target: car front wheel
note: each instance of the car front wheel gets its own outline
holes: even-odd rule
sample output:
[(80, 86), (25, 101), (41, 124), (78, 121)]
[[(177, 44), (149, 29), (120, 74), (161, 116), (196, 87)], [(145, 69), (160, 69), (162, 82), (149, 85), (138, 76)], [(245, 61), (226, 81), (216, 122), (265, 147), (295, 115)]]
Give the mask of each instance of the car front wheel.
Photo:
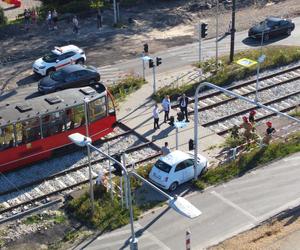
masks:
[(56, 71), (55, 70), (54, 68), (49, 68), (46, 72), (46, 74), (47, 76)]
[(176, 190), (178, 186), (178, 182), (174, 182), (170, 185), (169, 190), (170, 191), (175, 191)]
[(287, 31), (287, 35), (291, 35), (291, 29), (288, 29)]
[(84, 60), (85, 59), (81, 58), (77, 60), (76, 59), (76, 64), (78, 64), (83, 65), (84, 64)]

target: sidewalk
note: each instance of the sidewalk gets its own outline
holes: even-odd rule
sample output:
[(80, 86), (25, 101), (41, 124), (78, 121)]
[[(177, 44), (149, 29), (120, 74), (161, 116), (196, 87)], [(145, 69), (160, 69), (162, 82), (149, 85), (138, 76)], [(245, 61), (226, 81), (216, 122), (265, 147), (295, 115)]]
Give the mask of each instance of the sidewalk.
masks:
[[(153, 123), (152, 112), (155, 102), (150, 98), (153, 92), (152, 79), (151, 77), (146, 77), (147, 83), (140, 89), (126, 98), (126, 100), (121, 103), (118, 111), (117, 112), (117, 117), (119, 121), (124, 123), (128, 126), (147, 138), (147, 139), (152, 140), (159, 146), (163, 146), (166, 141), (169, 143), (171, 150), (175, 150), (176, 146), (176, 129), (167, 123), (163, 123), (163, 112), (160, 113), (160, 129), (156, 130), (153, 129)], [(213, 156), (217, 154), (218, 150), (217, 146), (224, 142), (224, 138), (215, 134), (215, 133), (206, 128), (199, 126), (198, 132), (199, 136), (198, 142), (199, 148), (199, 152), (208, 158), (210, 162), (215, 161)], [(178, 150), (188, 151), (188, 142), (190, 139), (194, 139), (194, 121), (192, 115), (190, 115), (190, 122), (186, 128), (179, 129), (178, 138)], [(157, 75), (157, 90), (165, 84), (168, 84), (180, 74), (193, 70), (192, 66), (187, 66), (187, 67), (170, 71)], [(172, 109), (170, 115), (176, 118), (177, 110)], [(162, 110), (160, 103), (158, 108)], [(193, 103), (188, 106), (192, 107)], [(210, 149), (210, 153), (206, 150)]]

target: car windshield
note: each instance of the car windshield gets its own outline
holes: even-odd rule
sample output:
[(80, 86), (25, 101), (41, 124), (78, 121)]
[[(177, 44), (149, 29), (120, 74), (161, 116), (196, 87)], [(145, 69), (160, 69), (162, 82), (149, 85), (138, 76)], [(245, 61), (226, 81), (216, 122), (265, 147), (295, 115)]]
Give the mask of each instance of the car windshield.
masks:
[(267, 18), (266, 23), (266, 24), (268, 27), (272, 27), (278, 25), (278, 24), (279, 23), (272, 20), (268, 20)]
[(58, 55), (52, 52), (47, 54), (42, 58), (43, 60), (44, 61), (49, 63), (54, 62), (58, 59)]
[(159, 169), (164, 172), (169, 173), (171, 169), (171, 166), (160, 160), (158, 160), (155, 164), (155, 166)]
[(60, 81), (65, 79), (65, 77), (66, 73), (62, 70), (54, 72), (50, 75), (50, 78), (56, 81)]

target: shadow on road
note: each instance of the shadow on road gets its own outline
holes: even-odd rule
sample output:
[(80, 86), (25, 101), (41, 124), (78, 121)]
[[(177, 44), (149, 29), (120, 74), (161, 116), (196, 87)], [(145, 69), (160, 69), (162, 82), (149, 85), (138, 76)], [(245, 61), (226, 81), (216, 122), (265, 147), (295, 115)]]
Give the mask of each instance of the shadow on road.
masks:
[[(257, 47), (261, 46), (261, 41), (260, 39), (256, 39), (248, 37), (242, 40), (242, 42), (246, 45), (250, 46), (251, 47)], [(268, 45), (279, 41), (284, 39), (288, 37), (289, 36), (280, 36), (280, 37), (269, 39), (271, 40), (265, 41), (264, 41), (262, 45)]]
[(37, 97), (41, 96), (42, 95), (38, 92), (35, 92), (25, 97), (25, 100), (31, 99)]
[(31, 75), (27, 76), (24, 78), (18, 81), (17, 80), (17, 85), (20, 86), (26, 85), (37, 82), (38, 81), (42, 78), (34, 74)]

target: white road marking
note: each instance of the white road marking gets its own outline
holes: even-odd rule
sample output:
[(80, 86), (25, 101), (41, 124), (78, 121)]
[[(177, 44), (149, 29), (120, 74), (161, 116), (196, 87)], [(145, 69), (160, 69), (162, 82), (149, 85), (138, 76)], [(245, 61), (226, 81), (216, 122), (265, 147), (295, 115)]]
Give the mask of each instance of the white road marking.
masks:
[(243, 209), (229, 200), (224, 197), (218, 193), (214, 191), (210, 191), (212, 192), (210, 193), (217, 197), (225, 203), (229, 205), (242, 213), (256, 222), (258, 221), (258, 219), (247, 211)]

